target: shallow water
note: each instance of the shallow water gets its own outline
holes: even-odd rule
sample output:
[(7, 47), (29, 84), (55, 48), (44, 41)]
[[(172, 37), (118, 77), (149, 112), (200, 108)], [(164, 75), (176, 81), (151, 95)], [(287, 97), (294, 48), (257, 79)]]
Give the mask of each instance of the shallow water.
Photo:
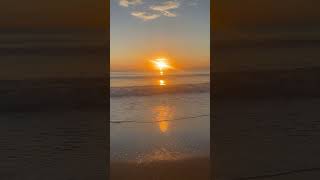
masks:
[(111, 98), (111, 124), (110, 128), (111, 148), (110, 156), (112, 161), (133, 161), (138, 163), (165, 160), (175, 160), (193, 157), (209, 157), (210, 147), (210, 123), (209, 110), (210, 108), (209, 93), (181, 93), (179, 94), (167, 94), (147, 96), (131, 96), (118, 98), (116, 97)]

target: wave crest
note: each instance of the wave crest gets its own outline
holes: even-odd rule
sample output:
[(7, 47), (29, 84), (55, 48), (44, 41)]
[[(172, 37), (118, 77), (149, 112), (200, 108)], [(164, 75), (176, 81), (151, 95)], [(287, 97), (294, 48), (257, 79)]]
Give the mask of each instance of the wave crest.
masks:
[(198, 93), (209, 92), (210, 90), (210, 84), (208, 83), (202, 83), (200, 84), (185, 84), (181, 85), (161, 86), (144, 86), (124, 87), (111, 87), (110, 92), (110, 96), (113, 97), (117, 97), (136, 96), (147, 96), (161, 94), (166, 94), (187, 93)]

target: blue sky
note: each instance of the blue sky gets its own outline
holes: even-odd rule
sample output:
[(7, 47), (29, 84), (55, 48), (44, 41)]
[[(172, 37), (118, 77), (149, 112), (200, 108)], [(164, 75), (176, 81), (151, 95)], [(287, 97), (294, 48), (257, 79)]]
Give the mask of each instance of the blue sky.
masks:
[(182, 69), (205, 69), (209, 67), (210, 59), (210, 0), (118, 0), (111, 0), (110, 5), (111, 9), (110, 14), (111, 34), (110, 38), (111, 52), (111, 70), (142, 70), (146, 68), (146, 64), (150, 58), (161, 56), (167, 57), (169, 60), (173, 61)]

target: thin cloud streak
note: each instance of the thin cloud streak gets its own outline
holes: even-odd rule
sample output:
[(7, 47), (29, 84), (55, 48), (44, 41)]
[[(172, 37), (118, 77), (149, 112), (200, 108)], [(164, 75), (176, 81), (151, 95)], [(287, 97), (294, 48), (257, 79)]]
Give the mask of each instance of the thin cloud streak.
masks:
[(180, 4), (179, 2), (172, 1), (169, 1), (165, 2), (159, 5), (154, 5), (150, 6), (150, 8), (151, 10), (160, 12), (163, 15), (169, 17), (176, 17), (176, 14), (169, 11), (170, 10), (179, 8)]
[(142, 0), (119, 0), (119, 5), (125, 7), (129, 7), (130, 5), (134, 6), (135, 5), (142, 4), (143, 3)]
[(154, 20), (155, 19), (160, 17), (160, 15), (156, 14), (149, 14), (145, 12), (137, 11), (135, 11), (131, 13), (131, 15), (138, 18), (143, 20), (144, 21)]
[[(175, 17), (178, 15), (174, 12), (171, 11), (179, 8), (182, 1), (176, 1), (178, 0), (172, 1), (173, 0), (160, 3), (154, 4), (149, 2), (149, 5), (147, 2), (143, 2), (143, 0), (118, 0), (120, 6), (124, 7), (135, 6), (134, 9), (137, 9), (137, 11), (133, 11), (129, 14), (140, 19), (144, 21), (147, 21), (156, 19), (162, 16), (171, 17)], [(144, 4), (147, 6), (138, 6), (141, 5)]]

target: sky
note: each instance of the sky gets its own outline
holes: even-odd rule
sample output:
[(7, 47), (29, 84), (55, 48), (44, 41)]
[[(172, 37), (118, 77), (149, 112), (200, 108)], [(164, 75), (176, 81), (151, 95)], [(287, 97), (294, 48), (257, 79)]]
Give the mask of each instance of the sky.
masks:
[(167, 58), (177, 69), (184, 70), (200, 70), (209, 69), (210, 63), (210, 0), (111, 0), (110, 5), (111, 9), (110, 14), (110, 20), (111, 30), (110, 37), (111, 71), (146, 71), (150, 70), (149, 64), (152, 59), (159, 57)]

